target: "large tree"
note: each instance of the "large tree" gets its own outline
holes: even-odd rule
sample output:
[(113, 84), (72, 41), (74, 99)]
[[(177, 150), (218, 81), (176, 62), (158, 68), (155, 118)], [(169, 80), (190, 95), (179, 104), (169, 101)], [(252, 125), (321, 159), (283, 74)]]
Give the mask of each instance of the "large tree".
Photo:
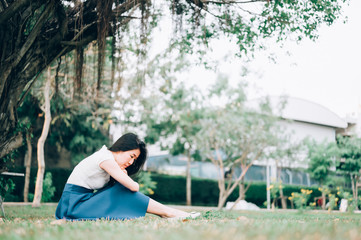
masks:
[[(325, 142), (317, 143), (315, 140), (307, 142), (309, 163), (308, 161), (308, 171), (310, 175), (314, 180), (318, 181), (319, 185), (323, 188), (327, 187), (327, 182), (329, 179), (333, 168), (335, 168), (336, 160), (339, 158), (336, 144), (333, 142), (328, 142), (330, 143)], [(322, 209), (326, 209), (326, 192), (322, 190)]]
[(340, 137), (337, 139), (338, 143), (339, 153), (341, 155), (341, 159), (336, 163), (337, 168), (339, 172), (344, 174), (344, 176), (350, 180), (353, 194), (354, 201), (356, 209), (358, 209), (358, 188), (360, 187), (361, 177), (361, 138), (354, 136), (351, 137)]
[(244, 93), (244, 87), (241, 85), (236, 88), (228, 86), (227, 79), (220, 79), (213, 87), (211, 93), (211, 99), (218, 104), (223, 100), (224, 104), (222, 107), (216, 106), (211, 106), (205, 110), (205, 116), (201, 121), (201, 128), (197, 135), (199, 150), (203, 157), (210, 160), (215, 166), (218, 172), (218, 180), (219, 194), (218, 209), (222, 208), (231, 194), (242, 181), (250, 167), (258, 161), (264, 159), (273, 151), (278, 141), (282, 140), (283, 130), (278, 124), (279, 118), (273, 114), (273, 110), (270, 106), (268, 99), (261, 100), (255, 106), (249, 107), (253, 104), (246, 104), (246, 96)]
[[(134, 29), (134, 33), (140, 29), (140, 44), (147, 44), (147, 26), (156, 25), (155, 21), (148, 21), (154, 9), (150, 7), (153, 2), (160, 10), (171, 9), (175, 20), (178, 33), (174, 35), (182, 45), (185, 52), (191, 53), (200, 49), (194, 47), (202, 42), (206, 47), (209, 39), (225, 35), (236, 41), (239, 48), (239, 55), (250, 52), (255, 48), (261, 47), (262, 39), (275, 36), (279, 41), (291, 36), (299, 40), (304, 37), (315, 38), (317, 34), (317, 30), (321, 23), (332, 24), (337, 19), (341, 12), (341, 5), (348, 0), (316, 0), (304, 1), (282, 0), (242, 0), (238, 1), (220, 0), (216, 1), (200, 0), (180, 0), (164, 1), (166, 6), (150, 0), (68, 0), (0, 0), (0, 7), (0, 157), (4, 156), (14, 149), (22, 145), (22, 136), (19, 132), (17, 110), (26, 94), (32, 86), (37, 76), (54, 60), (75, 49), (80, 56), (79, 60), (81, 63), (82, 46), (87, 46), (92, 40), (97, 40), (99, 49), (97, 83), (97, 89), (101, 89), (102, 75), (102, 68), (104, 61), (105, 38), (110, 35), (123, 34), (118, 30), (132, 19), (142, 22), (141, 28)], [(78, 82), (80, 77), (73, 80)], [(79, 70), (83, 64), (79, 64)]]
[(147, 136), (145, 140), (150, 143), (161, 142), (161, 149), (168, 150), (173, 155), (182, 155), (187, 159), (186, 176), (186, 204), (191, 205), (191, 161), (198, 156), (197, 151), (197, 142), (195, 136), (201, 128), (200, 124), (200, 120), (203, 116), (202, 102), (203, 98), (200, 93), (193, 87), (188, 89), (181, 83), (170, 92), (165, 91), (163, 95), (158, 95), (157, 104), (153, 102), (149, 107), (148, 111), (144, 111), (143, 118), (144, 123), (147, 125)]

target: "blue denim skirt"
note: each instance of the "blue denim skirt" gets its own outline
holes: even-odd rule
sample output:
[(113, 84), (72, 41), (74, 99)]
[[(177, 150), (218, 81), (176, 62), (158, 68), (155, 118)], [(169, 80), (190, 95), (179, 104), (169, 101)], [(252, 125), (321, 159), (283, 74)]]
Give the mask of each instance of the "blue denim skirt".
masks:
[(139, 192), (133, 192), (117, 182), (112, 185), (109, 185), (95, 192), (92, 190), (79, 186), (71, 184), (66, 184), (61, 198), (58, 204), (55, 215), (57, 219), (78, 220), (95, 220), (99, 219), (116, 220), (134, 219), (135, 218), (144, 217), (148, 207), (149, 197)]

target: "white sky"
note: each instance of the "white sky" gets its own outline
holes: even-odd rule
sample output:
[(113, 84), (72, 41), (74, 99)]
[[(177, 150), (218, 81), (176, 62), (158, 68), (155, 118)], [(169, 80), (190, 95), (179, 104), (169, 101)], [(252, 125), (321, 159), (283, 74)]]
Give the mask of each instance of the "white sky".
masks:
[[(228, 42), (221, 40), (215, 42), (213, 54), (218, 62), (218, 72), (208, 71), (199, 66), (194, 67), (190, 71), (177, 74), (180, 81), (185, 81), (190, 85), (196, 84), (204, 88), (213, 83), (219, 73), (228, 75), (231, 82), (235, 83), (241, 80), (249, 82), (248, 98), (254, 98), (267, 95), (286, 95), (300, 98), (315, 102), (324, 106), (342, 117), (361, 110), (361, 63), (361, 13), (361, 0), (350, 0), (350, 6), (345, 6), (343, 15), (348, 16), (348, 21), (345, 25), (341, 19), (330, 27), (326, 26), (321, 27), (318, 38), (315, 42), (305, 39), (299, 44), (292, 42), (285, 43), (285, 48), (281, 49), (277, 46), (271, 49), (276, 55), (277, 63), (270, 62), (267, 57), (271, 52), (259, 52), (253, 61), (246, 66), (242, 61), (234, 58), (230, 61), (223, 60), (226, 55), (230, 56), (236, 53), (227, 47)], [(169, 37), (172, 27), (169, 20), (168, 23), (160, 26), (161, 28), (155, 31), (153, 37), (154, 39), (150, 54), (158, 52), (168, 46)], [(252, 73), (242, 78), (242, 67), (246, 67)], [(291, 52), (290, 56), (285, 54), (286, 51)]]
[(323, 105), (336, 113), (342, 117), (358, 110), (358, 106), (361, 102), (361, 29), (360, 25), (361, 21), (361, 0), (351, 0), (350, 5), (344, 9), (345, 14), (349, 20), (345, 25), (341, 20), (330, 27), (324, 26), (320, 29), (319, 38), (315, 43), (309, 40), (305, 41), (298, 45), (290, 43), (288, 48), (292, 55), (288, 57), (281, 55), (278, 64), (268, 63), (262, 58), (254, 60), (257, 69), (264, 74), (261, 78), (250, 79), (266, 93), (273, 95), (285, 94), (296, 97), (307, 99)]
[[(361, 21), (361, 0), (350, 0), (350, 6), (344, 7), (344, 15), (348, 17), (348, 21), (345, 25), (341, 19), (330, 27), (322, 26), (319, 32), (319, 37), (315, 42), (305, 39), (299, 44), (290, 41), (285, 43), (285, 48), (281, 49), (277, 46), (271, 49), (277, 55), (277, 63), (270, 62), (267, 57), (270, 52), (257, 53), (255, 58), (247, 67), (253, 72), (244, 78), (249, 84), (249, 98), (267, 95), (286, 95), (301, 98), (321, 104), (342, 117), (358, 111), (358, 107), (361, 103)], [(235, 60), (231, 62), (223, 62), (225, 42), (219, 41), (213, 54), (217, 55), (217, 48), (220, 53), (218, 59), (220, 61), (219, 72), (227, 74), (232, 82), (238, 82), (241, 78), (241, 67), (245, 65)], [(196, 67), (187, 74), (182, 73), (183, 80), (187, 80), (193, 84), (197, 82), (202, 85), (214, 82), (217, 73), (204, 70), (200, 67)], [(290, 56), (284, 54), (286, 50), (290, 52)]]

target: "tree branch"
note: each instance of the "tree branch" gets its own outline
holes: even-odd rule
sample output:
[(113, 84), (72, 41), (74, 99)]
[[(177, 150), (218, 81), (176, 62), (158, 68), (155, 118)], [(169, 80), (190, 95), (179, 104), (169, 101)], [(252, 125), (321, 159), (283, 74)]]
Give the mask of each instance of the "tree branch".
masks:
[(210, 3), (211, 4), (216, 4), (220, 5), (229, 4), (243, 4), (247, 3), (264, 2), (269, 2), (269, 0), (254, 0), (238, 1), (225, 1), (227, 0), (221, 1), (203, 0), (202, 2), (206, 4)]
[(48, 18), (54, 5), (54, 1), (52, 0), (50, 4), (48, 4), (46, 9), (45, 9), (32, 30), (28, 37), (26, 41), (15, 58), (12, 62), (4, 72), (4, 78), (7, 79), (7, 77), (11, 72), (13, 68), (17, 65), (28, 51), (38, 36), (41, 30), (41, 29), (46, 21), (46, 18)]
[(33, 79), (32, 83), (31, 81), (29, 85), (28, 83), (28, 88), (27, 88), (22, 96), (18, 102), (17, 104), (19, 107), (24, 100), (26, 96), (32, 87), (33, 85), (39, 77), (41, 75), (40, 73)]
[(233, 164), (235, 165), (236, 164), (240, 162), (243, 162), (246, 158), (249, 152), (249, 151), (246, 150), (245, 152), (244, 150), (240, 158), (236, 159)]
[(253, 164), (253, 162), (259, 158), (261, 156), (262, 152), (263, 151), (259, 151), (254, 159), (247, 165), (245, 169), (242, 169), (242, 173), (241, 174), (236, 180), (232, 186), (227, 193), (228, 194), (230, 194), (236, 187), (243, 178), (248, 170)]
[(228, 180), (228, 184), (226, 190), (227, 193), (229, 189), (230, 189), (233, 178), (234, 173), (234, 169), (232, 168), (231, 167), (230, 178)]
[(126, 12), (135, 7), (138, 7), (141, 1), (139, 0), (130, 0), (125, 2), (114, 9), (112, 10), (113, 14), (120, 16), (121, 15)]
[(1, 151), (0, 152), (0, 158), (1, 158), (8, 154), (15, 149), (19, 148), (23, 143), (23, 137), (21, 133), (19, 133), (16, 135), (11, 137), (4, 145), (0, 147)]
[(71, 51), (73, 49), (77, 46), (82, 46), (87, 44), (96, 39), (96, 37), (90, 35), (85, 38), (84, 38), (80, 41), (76, 42), (66, 41), (62, 41), (61, 44), (68, 46), (64, 48), (54, 59), (56, 59), (62, 56), (67, 52)]
[(31, 1), (29, 0), (23, 0), (21, 1), (14, 1), (10, 6), (0, 13), (0, 25), (2, 24), (17, 13), (19, 10), (21, 8), (25, 6), (30, 4)]

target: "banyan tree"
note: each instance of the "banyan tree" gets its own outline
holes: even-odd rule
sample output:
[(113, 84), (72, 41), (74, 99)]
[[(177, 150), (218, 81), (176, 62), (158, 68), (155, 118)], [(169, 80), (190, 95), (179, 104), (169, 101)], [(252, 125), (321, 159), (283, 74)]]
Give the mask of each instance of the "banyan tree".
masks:
[[(74, 80), (80, 94), (81, 88), (84, 47), (96, 40), (98, 49), (97, 68), (97, 90), (102, 88), (105, 43), (108, 37), (112, 37), (115, 42), (118, 36), (132, 32), (139, 32), (139, 43), (147, 45), (147, 31), (163, 18), (154, 18), (154, 14), (171, 13), (174, 24), (173, 39), (181, 45), (185, 52), (193, 54), (192, 49), (193, 45), (203, 44), (207, 46), (208, 41), (213, 38), (226, 37), (237, 43), (239, 51), (235, 54), (241, 56), (261, 47), (264, 39), (273, 38), (282, 41), (289, 37), (299, 40), (305, 37), (313, 39), (317, 37), (317, 30), (321, 24), (331, 24), (342, 14), (341, 7), (348, 0), (186, 0), (67, 0), (0, 0), (0, 159), (23, 144), (23, 138), (18, 125), (17, 110), (36, 80), (38, 75), (53, 62), (71, 51), (75, 51), (77, 74)], [(139, 21), (141, 28), (123, 31), (124, 27), (132, 21)], [(113, 48), (120, 48), (120, 45), (112, 44)]]

